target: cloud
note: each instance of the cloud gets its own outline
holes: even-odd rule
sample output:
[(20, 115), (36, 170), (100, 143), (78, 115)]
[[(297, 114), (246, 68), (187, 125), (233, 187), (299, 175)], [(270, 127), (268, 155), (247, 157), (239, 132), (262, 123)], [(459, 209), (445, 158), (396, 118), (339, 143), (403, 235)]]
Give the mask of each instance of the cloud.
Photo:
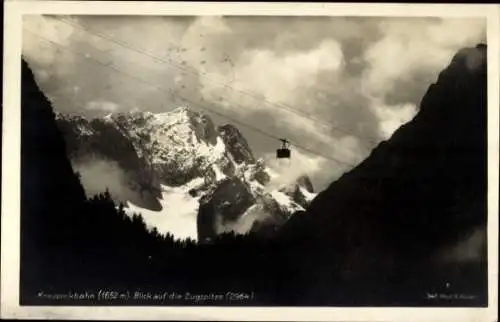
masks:
[(268, 189), (275, 189), (285, 185), (293, 184), (297, 180), (299, 176), (304, 175), (313, 176), (322, 171), (327, 162), (324, 158), (309, 154), (307, 154), (299, 150), (292, 149), (292, 159), (276, 159), (275, 154), (268, 154), (263, 157), (266, 163), (276, 175), (272, 179), (267, 186)]
[[(71, 112), (75, 109), (85, 106), (97, 96), (104, 100), (116, 102), (123, 112), (137, 105), (158, 111), (164, 106), (157, 100), (167, 101), (168, 93), (158, 87), (175, 88), (173, 79), (180, 72), (176, 68), (153, 58), (168, 59), (182, 45), (179, 41), (190, 22), (190, 18), (182, 17), (150, 17), (143, 19), (135, 17), (109, 16), (103, 19), (97, 16), (26, 16), (23, 27), (34, 32), (24, 32), (23, 53), (29, 62), (33, 65), (42, 89), (54, 97), (54, 105), (62, 112)], [(158, 36), (164, 37), (169, 41), (159, 41)], [(75, 86), (79, 88), (78, 92), (71, 91)]]
[(116, 103), (104, 101), (91, 101), (87, 104), (86, 108), (90, 110), (96, 110), (109, 112), (113, 112), (118, 111), (119, 107)]
[[(40, 46), (40, 43), (34, 41), (33, 37), (36, 37), (36, 34), (42, 35), (62, 45), (66, 45), (68, 44), (73, 33), (73, 29), (68, 26), (60, 24), (46, 16), (40, 15), (25, 15), (23, 18), (23, 28), (28, 31), (24, 33), (22, 50), (24, 55), (28, 56), (32, 61), (37, 63), (40, 65), (48, 65), (52, 66), (63, 57), (66, 59), (71, 58), (71, 56), (61, 56), (64, 54), (57, 47), (50, 45), (50, 43), (45, 42), (46, 46)], [(71, 61), (65, 61), (65, 63), (71, 63)]]
[[(23, 52), (33, 67), (41, 86), (59, 112), (79, 113), (88, 116), (139, 109), (154, 112), (165, 112), (185, 104), (203, 110), (220, 123), (235, 123), (230, 118), (259, 129), (255, 131), (237, 123), (258, 157), (273, 154), (277, 143), (274, 137), (285, 137), (318, 153), (355, 163), (380, 141), (413, 116), (426, 90), (459, 49), (485, 40), (485, 21), (481, 19), (352, 17), (202, 16), (197, 17), (167, 16), (84, 16), (70, 17), (70, 24), (45, 16), (26, 16), (24, 26), (71, 49), (73, 52), (49, 45), (36, 36), (24, 33)], [(352, 166), (328, 161), (322, 170), (314, 171), (321, 185)], [(313, 161), (320, 155), (305, 155)]]
[(82, 185), (83, 185), (88, 196), (92, 196), (96, 194), (104, 192), (106, 188), (107, 188), (115, 200), (137, 200), (138, 194), (129, 188), (127, 184), (128, 180), (128, 176), (120, 167), (116, 162), (97, 158), (94, 158), (76, 161), (73, 162), (73, 168), (80, 173)]
[(362, 57), (367, 67), (363, 70), (361, 85), (364, 96), (368, 98), (370, 107), (377, 117), (379, 122), (379, 133), (382, 138), (388, 138), (397, 128), (411, 119), (416, 112), (416, 108), (429, 85), (436, 81), (439, 72), (447, 66), (456, 52), (465, 47), (473, 46), (485, 40), (485, 19), (431, 19), (401, 18), (399, 19), (388, 19), (380, 21), (377, 26), (381, 33), (381, 38), (371, 44), (364, 52)]
[[(343, 65), (343, 57), (340, 44), (331, 40), (325, 40), (316, 47), (307, 51), (296, 51), (290, 52), (285, 55), (280, 55), (270, 50), (252, 50), (244, 51), (236, 62), (233, 71), (235, 80), (229, 85), (238, 92), (253, 92), (250, 97), (259, 96), (264, 100), (268, 100), (277, 103), (291, 103), (295, 101), (295, 94), (309, 87), (315, 86), (317, 77), (323, 70), (337, 75), (341, 70)], [(220, 86), (214, 87), (211, 81), (203, 82), (202, 95), (207, 99), (213, 99), (214, 95), (222, 95)], [(248, 95), (241, 95), (237, 94), (230, 97), (237, 103), (243, 102), (244, 106), (250, 108), (266, 108), (266, 104), (257, 104), (256, 100), (248, 99)]]
[(249, 232), (253, 226), (259, 219), (261, 220), (269, 216), (260, 206), (254, 205), (249, 208), (241, 217), (234, 221), (230, 221), (223, 223), (221, 216), (216, 216), (214, 226), (216, 230), (217, 234), (228, 233), (233, 232), (237, 234), (245, 234)]
[(75, 66), (75, 60), (73, 55), (51, 42), (52, 41), (63, 46), (68, 46), (73, 33), (72, 29), (66, 26), (58, 24), (46, 16), (40, 15), (25, 15), (23, 18), (23, 29), (22, 54), (30, 63), (33, 69), (37, 81), (45, 85), (44, 89), (48, 92), (49, 96), (53, 96), (54, 92), (63, 87), (60, 80), (72, 74), (72, 70), (71, 66)]
[(390, 138), (394, 131), (398, 129), (401, 125), (410, 121), (414, 117), (417, 112), (417, 108), (414, 104), (406, 103), (395, 106), (380, 105), (375, 107), (375, 114), (380, 118), (379, 126), (380, 132), (385, 140), (386, 139)]
[(464, 46), (473, 46), (485, 37), (485, 21), (481, 19), (459, 20), (453, 19), (445, 20), (405, 18), (407, 19), (390, 19), (380, 22), (378, 26), (384, 36), (368, 48), (363, 56), (369, 66), (364, 74), (364, 85), (369, 94), (378, 96), (394, 90), (399, 81), (411, 79), (416, 74), (428, 73), (436, 77), (438, 72), (449, 63), (454, 54)]
[(440, 261), (449, 262), (465, 262), (485, 260), (484, 255), (487, 242), (487, 237), (485, 228), (479, 228), (474, 230), (471, 235), (464, 240), (459, 242), (455, 245), (445, 248), (442, 252), (438, 253)]

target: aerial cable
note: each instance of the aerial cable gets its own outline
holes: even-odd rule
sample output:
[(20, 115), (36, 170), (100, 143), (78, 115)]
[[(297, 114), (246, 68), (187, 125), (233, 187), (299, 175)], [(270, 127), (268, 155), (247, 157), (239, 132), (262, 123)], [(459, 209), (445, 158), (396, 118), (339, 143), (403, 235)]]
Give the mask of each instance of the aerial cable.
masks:
[[(237, 89), (230, 85), (234, 80), (234, 74), (233, 77), (233, 81), (225, 83), (223, 82), (214, 82), (213, 79), (209, 78), (206, 73), (201, 73), (191, 68), (186, 68), (185, 65), (180, 66), (162, 58), (152, 54), (144, 49), (132, 45), (122, 40), (117, 39), (105, 34), (93, 31), (86, 25), (78, 24), (63, 18), (57, 17), (52, 17), (52, 18), (77, 28), (92, 35), (111, 42), (122, 47), (147, 56), (158, 62), (169, 65), (173, 67), (196, 75), (204, 78), (213, 83), (251, 97), (278, 108), (308, 119), (318, 124), (318, 123), (333, 129), (356, 137), (371, 144), (377, 144), (379, 140), (372, 137), (362, 137), (332, 123), (318, 118), (313, 117), (309, 114), (301, 111), (284, 103), (273, 102), (250, 90)], [(225, 54), (224, 62), (228, 61), (234, 68), (234, 65), (227, 54)]]
[[(86, 59), (86, 61), (92, 61), (105, 67), (127, 76), (139, 82), (156, 88), (162, 91), (166, 91), (171, 95), (191, 104), (195, 107), (201, 110), (205, 110), (231, 121), (232, 122), (243, 126), (263, 135), (283, 142), (283, 138), (263, 130), (257, 127), (241, 121), (222, 113), (202, 105), (187, 98), (170, 88), (157, 85), (137, 76), (122, 70), (111, 63), (105, 63), (99, 60), (77, 51), (70, 47), (65, 46), (26, 28), (23, 29), (45, 41), (50, 43), (55, 46), (73, 53), (73, 54), (78, 55)], [(305, 152), (319, 156), (336, 163), (347, 165), (353, 167), (355, 164), (312, 150), (312, 149), (297, 143), (293, 143), (293, 146)], [(292, 143), (285, 139), (287, 141), (286, 146), (289, 147)]]

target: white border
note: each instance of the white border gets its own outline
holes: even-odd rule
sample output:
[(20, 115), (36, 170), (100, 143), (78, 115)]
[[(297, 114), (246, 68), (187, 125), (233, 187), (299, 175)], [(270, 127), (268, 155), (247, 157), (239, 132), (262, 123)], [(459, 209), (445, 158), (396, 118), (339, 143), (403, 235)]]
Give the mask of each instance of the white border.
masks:
[[(24, 319), (101, 319), (132, 320), (214, 320), (281, 321), (437, 321), (496, 321), (498, 276), (498, 159), (499, 143), (498, 139), (499, 121), (499, 35), (500, 31), (499, 18), (500, 11), (498, 5), (398, 4), (338, 4), (316, 3), (177, 3), (158, 2), (30, 1), (7, 1), (5, 5), (4, 36), (4, 84), (2, 185), (1, 286), (1, 317)], [(488, 159), (489, 182), (488, 194), (489, 308), (297, 308), (173, 307), (19, 307), (19, 266), (20, 144), (20, 67), (22, 14), (102, 14), (125, 15), (270, 15), (399, 16), (486, 17), (488, 36), (488, 138), (489, 142)]]

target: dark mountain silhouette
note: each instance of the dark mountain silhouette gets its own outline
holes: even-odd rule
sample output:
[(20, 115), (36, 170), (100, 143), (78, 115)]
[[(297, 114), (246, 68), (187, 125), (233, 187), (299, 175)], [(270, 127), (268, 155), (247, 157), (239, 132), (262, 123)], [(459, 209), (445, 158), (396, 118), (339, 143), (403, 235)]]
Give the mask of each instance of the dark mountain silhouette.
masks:
[[(388, 141), (382, 143), (358, 166), (344, 175), (317, 196), (303, 214), (294, 217), (283, 227), (282, 234), (299, 244), (304, 249), (300, 270), (305, 272), (303, 284), (310, 288), (311, 301), (329, 300), (333, 293), (321, 287), (334, 287), (337, 272), (347, 281), (354, 281), (372, 274), (374, 279), (397, 278), (390, 274), (401, 274), (397, 283), (423, 283), (420, 293), (425, 294), (425, 276), (442, 269), (443, 276), (439, 283), (445, 285), (447, 279), (457, 279), (457, 269), (463, 279), (469, 278), (469, 285), (484, 286), (482, 267), (486, 267), (486, 262), (446, 266), (434, 257), (439, 251), (451, 247), (474, 232), (476, 227), (486, 227), (487, 148), (486, 135), (487, 114), (486, 45), (480, 45), (475, 48), (466, 48), (457, 53), (448, 67), (440, 73), (437, 82), (431, 85), (421, 102), (419, 111), (414, 119), (397, 130)], [(471, 275), (464, 273), (470, 266), (481, 271)], [(461, 286), (467, 283), (462, 279)]]
[[(63, 224), (75, 220), (75, 209), (82, 207), (85, 199), (85, 193), (65, 154), (65, 144), (62, 136), (54, 120), (54, 116), (48, 100), (39, 89), (29, 68), (23, 59), (22, 63), (21, 114), (21, 214), (21, 256), (21, 286), (25, 283), (29, 284), (46, 276), (51, 276), (50, 268), (42, 263), (52, 260), (42, 255), (50, 252), (55, 254), (68, 244), (64, 241), (70, 237), (71, 232), (63, 228)], [(24, 258), (29, 258), (30, 263), (40, 264), (23, 265)]]

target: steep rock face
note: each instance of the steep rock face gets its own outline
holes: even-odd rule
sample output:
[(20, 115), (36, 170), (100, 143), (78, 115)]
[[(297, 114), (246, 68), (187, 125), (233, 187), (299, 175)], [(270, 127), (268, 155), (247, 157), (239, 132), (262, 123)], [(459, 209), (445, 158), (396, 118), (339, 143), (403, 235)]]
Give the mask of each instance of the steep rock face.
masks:
[(397, 267), (416, 270), (413, 279), (424, 275), (424, 269), (429, 269), (429, 260), (437, 251), (455, 244), (486, 223), (486, 146), (487, 103), (486, 84), (486, 49), (483, 44), (475, 48), (467, 48), (456, 54), (448, 67), (441, 72), (436, 83), (431, 85), (420, 104), (420, 109), (414, 119), (397, 130), (389, 140), (380, 144), (365, 161), (333, 183), (313, 200), (305, 213), (294, 217), (283, 226), (282, 237), (302, 240), (305, 269), (312, 272), (304, 284), (312, 285), (325, 284), (335, 266), (347, 275), (368, 274), (368, 270), (380, 267), (388, 275)]
[(256, 208), (252, 209), (254, 214), (259, 212), (259, 211), (265, 214), (273, 214), (273, 216), (260, 215), (258, 220), (255, 221), (251, 229), (254, 232), (259, 232), (264, 229), (264, 232), (275, 231), (280, 227), (297, 212), (304, 210), (304, 208), (308, 203), (302, 206), (300, 197), (295, 200), (293, 195), (288, 195), (279, 190), (266, 193), (259, 198)]
[(306, 191), (310, 193), (314, 193), (314, 188), (312, 183), (310, 179), (307, 175), (301, 175), (296, 181), (298, 186), (301, 186), (306, 189)]
[(309, 205), (312, 200), (316, 196), (314, 193), (314, 189), (310, 180), (308, 176), (300, 176), (293, 185), (289, 185), (284, 187), (279, 190), (297, 202), (301, 207), (305, 208)]
[(237, 178), (226, 179), (216, 187), (213, 193), (205, 195), (200, 201), (200, 205), (197, 218), (198, 237), (201, 241), (213, 238), (219, 233), (218, 228), (223, 227), (229, 222), (233, 222), (238, 220), (242, 212), (246, 211), (255, 201), (249, 187)]
[(240, 133), (237, 128), (229, 124), (225, 124), (227, 125), (219, 126), (218, 130), (224, 142), (228, 148), (236, 163), (241, 164), (242, 162), (251, 163), (255, 163), (256, 161), (246, 139)]
[[(245, 233), (251, 230), (253, 221), (259, 221), (259, 225), (280, 225), (297, 210), (307, 206), (314, 196), (308, 177), (301, 178), (291, 187), (283, 187), (274, 190), (267, 187), (271, 179), (269, 170), (262, 160), (255, 158), (247, 142), (237, 128), (228, 124), (216, 128), (208, 116), (193, 111), (186, 107), (180, 107), (170, 112), (156, 114), (145, 112), (136, 112), (112, 114), (105, 117), (88, 120), (80, 117), (60, 115), (58, 121), (70, 148), (69, 154), (74, 164), (89, 162), (93, 158), (102, 157), (108, 162), (115, 162), (127, 175), (126, 185), (135, 193), (127, 193), (127, 189), (111, 191), (113, 195), (118, 194), (118, 199), (129, 201), (134, 205), (152, 210), (159, 210), (164, 203), (170, 200), (164, 191), (174, 189), (178, 192), (186, 188), (186, 205), (196, 198), (200, 205), (197, 221), (198, 240), (212, 239), (216, 234), (230, 230), (240, 233)], [(252, 207), (251, 214), (246, 213)]]

